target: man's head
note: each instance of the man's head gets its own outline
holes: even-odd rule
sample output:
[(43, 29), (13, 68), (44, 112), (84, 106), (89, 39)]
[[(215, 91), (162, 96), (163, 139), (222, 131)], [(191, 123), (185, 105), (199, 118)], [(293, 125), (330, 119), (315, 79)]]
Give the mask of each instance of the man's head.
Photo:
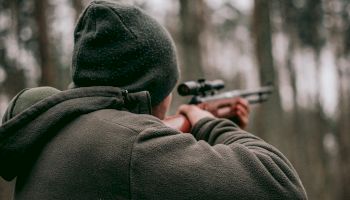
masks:
[(73, 65), (72, 74), (73, 82), (76, 87), (93, 86), (116, 86), (127, 90), (130, 92), (149, 91), (153, 106), (159, 105), (170, 93), (174, 87), (178, 79), (179, 74), (175, 49), (172, 39), (166, 30), (157, 22), (138, 8), (133, 6), (127, 5), (118, 1), (94, 1), (86, 8), (81, 16), (75, 29), (74, 38), (75, 43), (73, 57)]

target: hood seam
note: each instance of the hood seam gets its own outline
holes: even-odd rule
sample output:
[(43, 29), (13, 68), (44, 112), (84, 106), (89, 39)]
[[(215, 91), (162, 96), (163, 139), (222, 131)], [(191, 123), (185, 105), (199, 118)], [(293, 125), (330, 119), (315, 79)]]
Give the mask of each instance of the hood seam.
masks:
[(16, 96), (13, 102), (13, 106), (10, 108), (9, 113), (9, 119), (5, 120), (8, 121), (13, 118), (13, 112), (17, 102), (19, 98), (25, 91), (30, 90), (27, 88), (25, 89), (24, 89), (16, 95)]

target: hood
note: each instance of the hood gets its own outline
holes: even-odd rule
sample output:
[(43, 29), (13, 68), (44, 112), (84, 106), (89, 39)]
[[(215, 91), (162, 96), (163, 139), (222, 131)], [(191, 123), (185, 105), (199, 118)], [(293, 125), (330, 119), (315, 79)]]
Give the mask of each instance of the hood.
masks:
[(11, 180), (23, 171), (29, 168), (47, 142), (51, 140), (58, 132), (64, 126), (81, 115), (103, 109), (109, 109), (126, 110), (134, 113), (145, 114), (151, 114), (150, 97), (148, 92), (128, 93), (124, 90), (114, 87), (100, 86), (94, 87), (86, 87), (60, 91), (54, 88), (46, 87), (27, 89), (19, 93), (11, 102), (4, 116), (3, 124), (0, 128), (0, 175), (6, 180)]

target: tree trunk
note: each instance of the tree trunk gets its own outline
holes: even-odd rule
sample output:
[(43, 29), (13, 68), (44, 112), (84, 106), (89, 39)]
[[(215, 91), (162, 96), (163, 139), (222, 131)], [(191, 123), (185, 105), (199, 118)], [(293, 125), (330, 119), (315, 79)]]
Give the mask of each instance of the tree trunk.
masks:
[[(203, 47), (202, 43), (205, 30), (206, 26), (205, 19), (205, 12), (207, 8), (206, 5), (205, 0), (179, 0), (180, 6), (180, 11), (179, 15), (180, 19), (180, 29), (178, 35), (178, 41), (179, 59), (179, 65), (181, 69), (181, 81), (196, 80), (200, 78), (204, 78), (203, 66), (202, 53)], [(171, 109), (169, 113), (175, 113), (175, 112), (180, 104), (188, 103), (186, 99), (181, 97), (175, 92), (173, 93), (174, 97)]]
[[(6, 54), (6, 50), (2, 40), (0, 40), (0, 63), (3, 67), (6, 74), (6, 79), (4, 80), (3, 87), (0, 87), (0, 93), (4, 94), (9, 98), (14, 97), (18, 92), (24, 88), (26, 84), (25, 81), (25, 76), (23, 70), (19, 68), (18, 63), (16, 59), (12, 60), (9, 59)], [(11, 18), (12, 18), (10, 31), (6, 35), (12, 35), (19, 47), (19, 39), (18, 41), (19, 35), (19, 0), (14, 0), (9, 2), (9, 6), (11, 11)], [(15, 55), (18, 56), (20, 55)]]
[(263, 104), (257, 109), (256, 120), (256, 128), (255, 133), (277, 146), (283, 147), (284, 153), (287, 149), (284, 144), (286, 131), (281, 128), (283, 122), (282, 115), (282, 111), (278, 87), (278, 83), (277, 68), (275, 71), (272, 53), (272, 34), (270, 16), (271, 0), (255, 0), (253, 19), (253, 37), (254, 35), (257, 62), (259, 69), (260, 79), (261, 85), (265, 85), (269, 83), (274, 84), (275, 88), (274, 92), (269, 101)]
[(54, 86), (55, 82), (55, 78), (54, 74), (55, 72), (54, 66), (52, 62), (51, 56), (49, 32), (48, 29), (47, 16), (46, 12), (48, 7), (47, 0), (35, 0), (35, 18), (37, 23), (38, 31), (39, 53), (40, 55), (39, 60), (41, 67), (41, 76), (40, 85)]
[[(348, 88), (349, 82), (349, 77), (346, 78), (348, 79), (343, 79), (342, 87), (341, 92), (341, 96), (340, 107), (342, 108), (340, 112), (339, 129), (339, 138), (340, 165), (339, 163), (340, 169), (340, 176), (341, 182), (342, 192), (340, 195), (342, 200), (343, 199), (350, 199), (350, 192), (349, 188), (350, 182), (350, 175), (349, 171), (350, 167), (350, 136), (349, 132), (350, 128), (350, 103), (349, 105), (350, 97), (350, 91), (344, 88)], [(346, 83), (348, 84), (343, 84)]]
[(202, 60), (201, 51), (202, 48), (201, 41), (205, 27), (204, 12), (206, 8), (205, 0), (188, 1), (190, 0), (180, 0), (180, 12), (181, 28), (180, 32), (181, 42), (181, 53), (182, 79), (187, 81), (188, 80), (195, 80), (199, 78), (203, 78)]
[(253, 33), (255, 37), (255, 43), (257, 59), (259, 67), (260, 81), (262, 85), (266, 84), (268, 82), (274, 83), (275, 79), (275, 74), (273, 58), (272, 53), (271, 31), (270, 12), (270, 1), (266, 0), (255, 0), (254, 14), (253, 19)]
[(75, 11), (75, 20), (77, 21), (80, 15), (83, 10), (83, 7), (82, 0), (72, 0), (73, 7)]

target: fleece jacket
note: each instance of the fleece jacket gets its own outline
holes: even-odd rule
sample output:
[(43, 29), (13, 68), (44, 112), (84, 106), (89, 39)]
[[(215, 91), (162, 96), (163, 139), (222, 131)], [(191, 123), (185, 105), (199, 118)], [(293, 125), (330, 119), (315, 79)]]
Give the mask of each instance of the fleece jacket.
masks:
[[(191, 133), (183, 134), (164, 125), (162, 121), (151, 115), (150, 98), (148, 92), (128, 93), (119, 88), (99, 86), (73, 89), (62, 91), (46, 88), (26, 89), (15, 97), (8, 109), (4, 119), (4, 123), (0, 128), (0, 175), (7, 180), (17, 179), (14, 199), (32, 200), (63, 199), (232, 199), (307, 199), (306, 193), (296, 172), (288, 160), (275, 148), (254, 135), (240, 129), (230, 121), (224, 119), (204, 118), (195, 125)], [(41, 99), (31, 100), (39, 95)]]

